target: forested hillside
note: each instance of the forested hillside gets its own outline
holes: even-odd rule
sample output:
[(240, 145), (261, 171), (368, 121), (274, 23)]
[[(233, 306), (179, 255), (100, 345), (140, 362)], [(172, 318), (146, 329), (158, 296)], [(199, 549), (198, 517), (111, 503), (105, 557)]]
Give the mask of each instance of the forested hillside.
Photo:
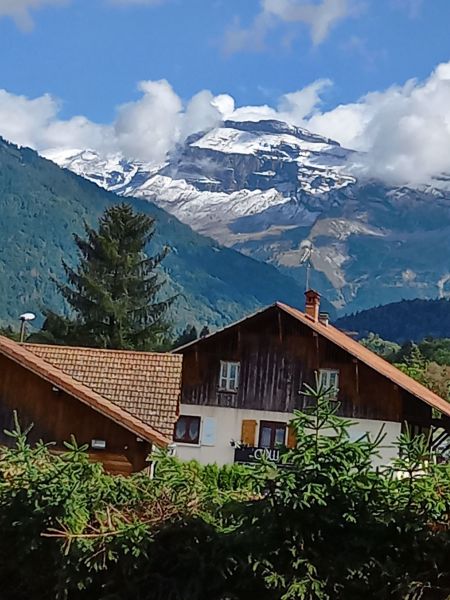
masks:
[(366, 338), (370, 332), (376, 333), (383, 339), (399, 343), (407, 341), (421, 341), (427, 337), (438, 338), (450, 338), (450, 301), (446, 299), (426, 300), (417, 299), (413, 300), (406, 300), (377, 307), (352, 314), (338, 319), (335, 323), (340, 329), (357, 332), (359, 338)]
[[(76, 247), (71, 236), (74, 232), (82, 234), (84, 219), (92, 226), (106, 207), (119, 201), (117, 196), (39, 156), (34, 151), (7, 143), (0, 138), (0, 237), (0, 324), (16, 323), (21, 312), (32, 310), (38, 314), (44, 309), (62, 310), (62, 301), (51, 278), (64, 278), (61, 262), (63, 257), (71, 265), (75, 261)], [(128, 198), (134, 209), (154, 217), (157, 221), (153, 247), (148, 249), (151, 253), (165, 245), (171, 246), (171, 252), (164, 262), (164, 271), (169, 283), (167, 293), (179, 292), (180, 296), (173, 313), (179, 330), (187, 324), (219, 326), (278, 299), (295, 304), (302, 300), (303, 294), (299, 285), (270, 266), (253, 260), (196, 233), (163, 210), (146, 201)]]

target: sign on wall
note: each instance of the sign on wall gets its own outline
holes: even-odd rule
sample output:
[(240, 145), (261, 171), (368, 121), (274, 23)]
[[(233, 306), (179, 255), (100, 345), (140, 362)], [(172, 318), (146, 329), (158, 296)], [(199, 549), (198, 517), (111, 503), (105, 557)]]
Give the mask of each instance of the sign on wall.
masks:
[(247, 447), (240, 447), (242, 448), (235, 447), (234, 462), (241, 463), (256, 463), (262, 458), (278, 463), (280, 459), (282, 453), (282, 449), (276, 448)]

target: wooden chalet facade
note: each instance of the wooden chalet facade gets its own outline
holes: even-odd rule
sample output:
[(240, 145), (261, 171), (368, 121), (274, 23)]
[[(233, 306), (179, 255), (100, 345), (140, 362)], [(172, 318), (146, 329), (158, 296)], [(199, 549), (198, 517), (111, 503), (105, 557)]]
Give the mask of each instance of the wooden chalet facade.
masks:
[(242, 444), (254, 448), (274, 449), (279, 445), (292, 443), (287, 425), (294, 410), (304, 408), (309, 400), (302, 392), (305, 383), (313, 386), (317, 373), (325, 385), (335, 387), (341, 414), (354, 420), (353, 435), (358, 436), (367, 432), (376, 433), (384, 423), (386, 437), (381, 461), (389, 461), (396, 452), (394, 444), (405, 421), (416, 431), (427, 430), (435, 421), (438, 410), (440, 414), (439, 426), (450, 430), (450, 404), (416, 382), (345, 334), (328, 323), (326, 317), (320, 315), (320, 295), (310, 290), (306, 295), (306, 312), (278, 303), (216, 333), (191, 343), (177, 350), (184, 356), (180, 416), (175, 433), (178, 455), (182, 458), (195, 458), (203, 462), (231, 463), (239, 454), (235, 448)]
[(148, 466), (147, 459), (153, 446), (164, 447), (171, 443), (174, 424), (178, 416), (182, 357), (166, 354), (126, 352), (25, 344), (22, 345), (0, 336), (0, 445), (9, 445), (12, 439), (3, 433), (13, 427), (13, 415), (16, 410), (22, 427), (34, 424), (29, 436), (31, 443), (41, 440), (55, 443), (55, 451), (64, 450), (64, 442), (74, 436), (79, 444), (88, 444), (92, 459), (102, 462), (109, 472), (125, 474), (141, 470)]

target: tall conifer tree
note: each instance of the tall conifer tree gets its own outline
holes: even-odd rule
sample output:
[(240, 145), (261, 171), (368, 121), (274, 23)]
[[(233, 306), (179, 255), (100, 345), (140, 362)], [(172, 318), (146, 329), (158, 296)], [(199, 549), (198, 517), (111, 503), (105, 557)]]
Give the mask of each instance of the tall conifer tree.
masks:
[(145, 249), (154, 234), (154, 220), (147, 215), (135, 213), (130, 205), (124, 203), (107, 209), (101, 218), (97, 230), (85, 225), (85, 238), (74, 235), (80, 258), (78, 266), (73, 268), (63, 261), (63, 265), (67, 276), (67, 283), (57, 283), (58, 289), (73, 311), (74, 319), (66, 319), (49, 314), (44, 329), (48, 332), (47, 339), (53, 337), (60, 342), (116, 349), (133, 349), (146, 350), (158, 348), (168, 332), (167, 311), (175, 297), (160, 299), (160, 291), (164, 283), (157, 268), (168, 253), (167, 247), (152, 257), (147, 255)]

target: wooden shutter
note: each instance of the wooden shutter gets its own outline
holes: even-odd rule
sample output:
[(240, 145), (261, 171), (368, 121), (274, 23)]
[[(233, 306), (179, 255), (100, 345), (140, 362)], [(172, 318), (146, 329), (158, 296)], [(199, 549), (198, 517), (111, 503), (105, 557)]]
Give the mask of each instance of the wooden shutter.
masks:
[(288, 425), (287, 442), (287, 447), (290, 448), (295, 448), (297, 443), (297, 440), (295, 430), (292, 425)]
[(241, 441), (242, 443), (251, 447), (255, 447), (256, 424), (257, 425), (256, 420), (243, 420), (241, 430)]

